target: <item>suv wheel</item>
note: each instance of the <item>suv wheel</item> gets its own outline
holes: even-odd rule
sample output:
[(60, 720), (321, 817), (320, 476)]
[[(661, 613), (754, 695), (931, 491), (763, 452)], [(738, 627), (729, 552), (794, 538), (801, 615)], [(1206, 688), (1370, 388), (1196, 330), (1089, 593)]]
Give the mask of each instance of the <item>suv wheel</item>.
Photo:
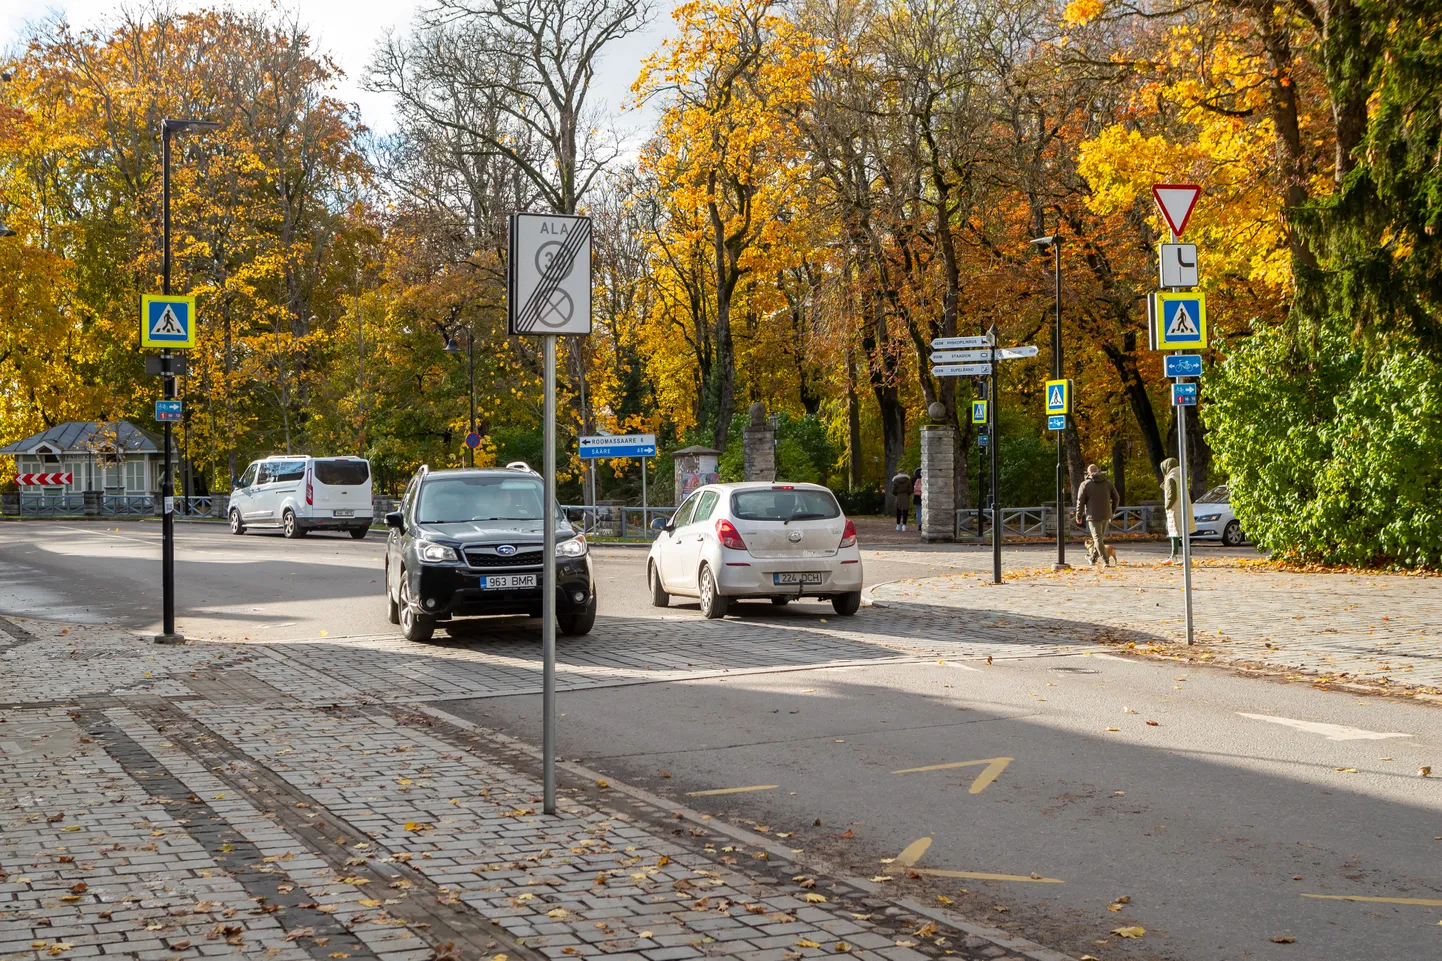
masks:
[(596, 603), (594, 598), (584, 611), (557, 615), (557, 625), (562, 634), (569, 636), (587, 635), (593, 628), (596, 616)]
[(717, 619), (725, 617), (729, 606), (728, 598), (721, 595), (709, 566), (702, 565), (699, 580), (700, 608), (703, 615), (708, 619)]
[(399, 621), (402, 633), (406, 640), (414, 642), (424, 642), (430, 640), (434, 632), (436, 621), (434, 616), (423, 614), (415, 611), (411, 602), (407, 573), (403, 567), (400, 572), (400, 579), (398, 595)]
[(648, 569), (648, 577), (652, 598), (652, 606), (659, 608), (666, 608), (669, 604), (670, 596), (665, 590), (660, 578), (659, 572), (653, 562)]
[(1238, 521), (1234, 519), (1228, 523), (1224, 529), (1222, 536), (1222, 542), (1225, 546), (1232, 547), (1242, 546), (1245, 539)]
[(833, 607), (836, 613), (843, 616), (852, 616), (859, 610), (861, 603), (861, 592), (850, 592), (843, 594), (837, 595), (832, 598)]
[(306, 532), (299, 524), (292, 510), (287, 509), (283, 515), (283, 533), (286, 538), (295, 539), (303, 536)]
[(387, 619), (390, 624), (400, 624), (400, 609), (398, 604), (391, 592), (389, 582), (389, 569), (387, 564), (385, 571), (385, 588), (387, 607)]
[(232, 509), (229, 513), (229, 520), (230, 530), (233, 535), (242, 535), (245, 531), (245, 527), (242, 520), (241, 514), (238, 509)]

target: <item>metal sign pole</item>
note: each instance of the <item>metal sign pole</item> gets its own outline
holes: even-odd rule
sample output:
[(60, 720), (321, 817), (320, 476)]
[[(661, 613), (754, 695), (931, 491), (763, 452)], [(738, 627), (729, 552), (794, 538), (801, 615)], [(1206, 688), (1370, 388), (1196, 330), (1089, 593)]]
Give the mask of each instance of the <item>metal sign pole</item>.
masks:
[[(181, 643), (184, 639), (176, 634), (174, 610), (175, 589), (174, 578), (174, 520), (173, 516), (174, 496), (172, 476), (172, 424), (167, 420), (163, 423), (162, 510), (162, 633), (154, 640), (167, 644)], [(163, 257), (162, 290), (167, 297), (171, 293), (170, 216), (170, 132), (167, 126), (162, 124), (162, 199)], [(171, 365), (171, 351), (162, 349), (162, 397), (171, 401), (176, 395), (176, 384)]]
[[(1183, 553), (1185, 625), (1187, 645), (1194, 645), (1194, 632), (1190, 534), (1191, 517), (1186, 432), (1186, 405), (1175, 405), (1177, 415), (1179, 450), (1179, 471), (1181, 519), (1180, 523)], [(1178, 234), (1173, 230), (1170, 237), (1174, 244), (1178, 241)], [(1165, 322), (1159, 316), (1159, 323)], [(1178, 384), (1183, 380), (1178, 378)]]
[(989, 443), (991, 448), (990, 468), (991, 475), (993, 568), (994, 584), (1002, 584), (1002, 562), (1001, 555), (1002, 519), (999, 492), (999, 470), (998, 453), (1000, 444), (999, 427), (999, 367), (997, 363), (995, 341), (994, 336), (991, 346), (990, 402), (989, 407), (991, 419), (991, 434)]
[(646, 535), (649, 536), (648, 497), (647, 483), (648, 463), (648, 458), (642, 456), (642, 497), (643, 503), (642, 528)]
[(556, 511), (556, 335), (545, 335), (543, 340), (544, 396), (544, 476), (543, 573), (542, 580), (543, 606), (542, 642), (543, 650), (543, 728), (544, 814), (556, 814), (555, 738), (556, 714), (555, 664), (556, 602)]

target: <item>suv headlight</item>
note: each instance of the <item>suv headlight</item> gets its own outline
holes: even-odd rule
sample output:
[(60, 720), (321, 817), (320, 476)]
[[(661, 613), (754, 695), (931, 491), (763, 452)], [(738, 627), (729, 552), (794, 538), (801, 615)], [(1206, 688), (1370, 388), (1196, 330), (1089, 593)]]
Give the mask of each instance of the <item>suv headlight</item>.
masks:
[(588, 546), (584, 534), (578, 534), (574, 537), (558, 543), (556, 547), (556, 557), (582, 557), (588, 552)]
[(420, 545), (418, 549), (419, 555), (422, 561), (432, 563), (441, 563), (454, 562), (458, 560), (458, 556), (455, 550), (451, 547), (439, 544), (428, 543)]

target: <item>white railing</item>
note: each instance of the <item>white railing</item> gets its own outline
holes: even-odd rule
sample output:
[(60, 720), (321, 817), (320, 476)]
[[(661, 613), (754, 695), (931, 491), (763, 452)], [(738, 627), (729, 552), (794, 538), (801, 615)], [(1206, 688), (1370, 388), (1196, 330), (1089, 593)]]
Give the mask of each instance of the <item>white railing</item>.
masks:
[(577, 505), (561, 505), (573, 524), (588, 535), (626, 539), (653, 540), (659, 528), (657, 521), (665, 522), (674, 512), (676, 508), (667, 506), (637, 507), (606, 505), (599, 506)]

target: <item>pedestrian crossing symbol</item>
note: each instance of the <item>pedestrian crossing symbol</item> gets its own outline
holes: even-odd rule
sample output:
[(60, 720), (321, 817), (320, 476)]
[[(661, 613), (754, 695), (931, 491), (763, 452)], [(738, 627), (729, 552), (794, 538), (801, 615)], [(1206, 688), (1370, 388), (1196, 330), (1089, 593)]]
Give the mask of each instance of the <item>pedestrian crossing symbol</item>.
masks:
[(191, 296), (161, 295), (143, 295), (140, 313), (141, 347), (181, 349), (195, 347), (195, 298)]
[(1200, 348), (1207, 347), (1208, 335), (1205, 294), (1193, 292), (1176, 294), (1168, 293), (1158, 293), (1156, 313), (1158, 317), (1157, 349)]
[(1058, 380), (1048, 380), (1045, 385), (1046, 414), (1051, 415), (1063, 415), (1070, 414), (1072, 387), (1072, 381), (1064, 379)]

